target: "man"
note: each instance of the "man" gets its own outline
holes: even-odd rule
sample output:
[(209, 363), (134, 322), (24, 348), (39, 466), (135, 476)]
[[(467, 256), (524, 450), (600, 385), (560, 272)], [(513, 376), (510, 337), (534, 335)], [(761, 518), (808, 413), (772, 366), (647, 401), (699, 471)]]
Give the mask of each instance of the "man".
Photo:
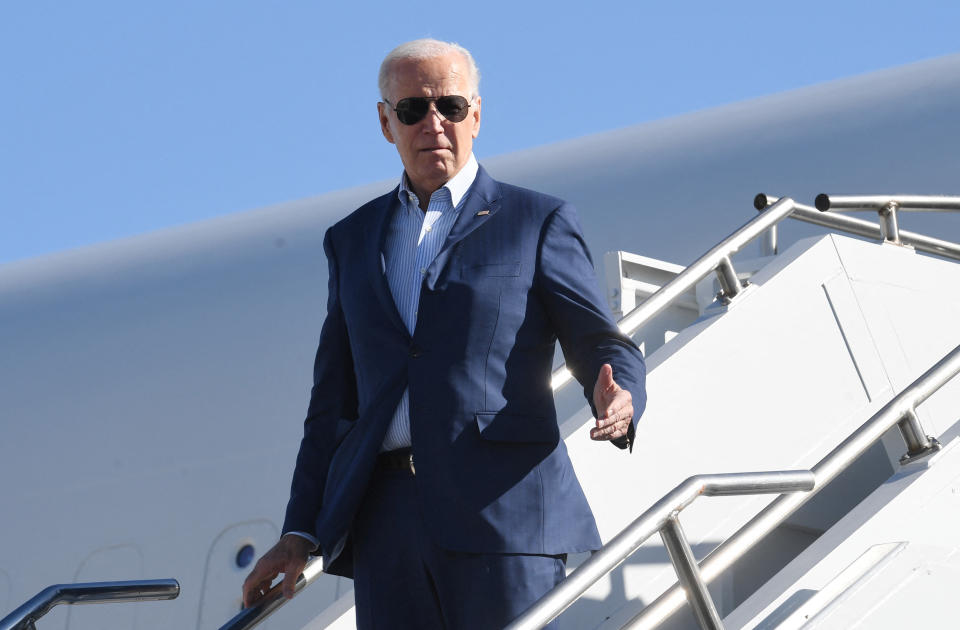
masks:
[(314, 383), (281, 540), (259, 561), (243, 586), (245, 606), (257, 600), (281, 571), (287, 597), (311, 553), (323, 554), (325, 571), (354, 578), (358, 628), (493, 628), (505, 625), (563, 578), (565, 554), (595, 549), (601, 544), (591, 513), (559, 435), (549, 378), (556, 339), (560, 340), (568, 366), (581, 383), (598, 419), (590, 437), (627, 447), (644, 404), (644, 365), (637, 346), (619, 333), (606, 310), (573, 209), (561, 200), (491, 180), (471, 152), (482, 121), (477, 69), (469, 53), (457, 45), (418, 39), (393, 50), (381, 65), (378, 113), (383, 136), (396, 147), (405, 170), (398, 189), (363, 206), (328, 230), (324, 243), (329, 265), (329, 299), (315, 364)]

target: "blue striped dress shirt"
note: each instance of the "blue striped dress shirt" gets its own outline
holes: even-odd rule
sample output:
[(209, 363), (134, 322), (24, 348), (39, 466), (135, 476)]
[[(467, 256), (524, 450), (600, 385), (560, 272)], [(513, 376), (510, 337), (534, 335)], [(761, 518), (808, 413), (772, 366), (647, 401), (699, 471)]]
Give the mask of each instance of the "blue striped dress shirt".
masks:
[[(440, 250), (457, 218), (478, 170), (478, 164), (472, 153), (469, 160), (455, 176), (431, 195), (426, 211), (421, 210), (418, 199), (409, 186), (406, 175), (402, 179), (399, 191), (400, 206), (391, 221), (382, 254), (384, 272), (399, 313), (409, 332), (413, 334), (416, 324), (422, 281), (427, 269)], [(409, 390), (405, 390), (386, 433), (381, 449), (385, 451), (410, 446)]]

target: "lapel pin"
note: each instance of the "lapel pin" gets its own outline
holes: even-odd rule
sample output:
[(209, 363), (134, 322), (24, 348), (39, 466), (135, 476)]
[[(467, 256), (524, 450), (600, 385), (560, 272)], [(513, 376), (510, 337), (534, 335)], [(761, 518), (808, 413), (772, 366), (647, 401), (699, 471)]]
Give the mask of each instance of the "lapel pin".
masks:
[(476, 216), (482, 216), (490, 214), (490, 210), (484, 210), (477, 212)]

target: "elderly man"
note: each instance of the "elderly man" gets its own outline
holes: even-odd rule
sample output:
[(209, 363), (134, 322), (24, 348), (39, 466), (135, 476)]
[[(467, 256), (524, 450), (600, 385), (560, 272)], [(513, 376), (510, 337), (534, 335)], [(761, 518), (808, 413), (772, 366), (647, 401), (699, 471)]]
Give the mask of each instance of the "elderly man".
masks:
[(329, 298), (314, 369), (314, 383), (281, 539), (257, 564), (244, 585), (244, 603), (256, 601), (281, 572), (287, 597), (311, 553), (322, 554), (326, 572), (354, 577), (358, 628), (493, 628), (505, 625), (563, 578), (566, 554), (599, 548), (597, 527), (561, 440), (549, 381), (555, 344), (559, 338), (569, 368), (581, 383), (597, 420), (590, 437), (628, 447), (644, 403), (644, 365), (637, 346), (618, 332), (605, 307), (573, 208), (561, 200), (492, 180), (473, 157), (472, 145), (480, 130), (479, 74), (470, 53), (455, 44), (421, 39), (399, 46), (386, 57), (380, 69), (378, 115), (383, 136), (396, 147), (405, 168), (398, 188), (360, 208), (328, 230), (324, 243), (329, 266)]

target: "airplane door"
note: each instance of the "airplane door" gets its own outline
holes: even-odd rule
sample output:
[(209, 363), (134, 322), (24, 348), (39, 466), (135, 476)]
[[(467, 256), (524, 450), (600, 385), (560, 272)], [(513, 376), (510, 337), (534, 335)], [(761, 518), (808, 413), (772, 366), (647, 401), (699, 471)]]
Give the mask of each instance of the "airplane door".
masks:
[[(279, 537), (279, 530), (272, 522), (265, 520), (256, 520), (230, 526), (215, 539), (208, 555), (203, 583), (197, 629), (202, 630), (217, 629), (241, 609), (241, 586), (246, 576), (253, 567), (254, 561), (271, 547)], [(268, 620), (257, 628), (271, 628)]]

